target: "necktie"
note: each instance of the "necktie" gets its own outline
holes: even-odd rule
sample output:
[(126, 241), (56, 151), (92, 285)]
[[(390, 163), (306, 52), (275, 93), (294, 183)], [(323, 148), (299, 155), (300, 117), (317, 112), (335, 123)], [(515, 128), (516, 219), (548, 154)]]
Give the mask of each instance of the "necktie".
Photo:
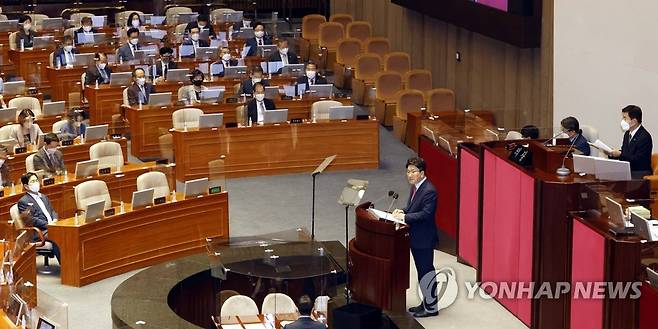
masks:
[(412, 202), (415, 196), (417, 189), (416, 190), (416, 185), (414, 185), (416, 184), (412, 185), (411, 194), (410, 203)]
[(224, 61), (224, 65), (225, 67), (229, 67), (229, 61)]
[(264, 106), (264, 102), (260, 101), (257, 101), (258, 116), (257, 120), (260, 122), (263, 121), (264, 113), (265, 109)]
[(163, 63), (163, 76), (166, 77), (168, 69), (168, 65), (167, 65)]
[(289, 64), (288, 63), (288, 59), (287, 55), (285, 55), (281, 54), (280, 56), (282, 60), (282, 63), (285, 65)]
[(101, 76), (104, 81), (107, 80), (107, 75), (104, 69), (102, 69), (98, 68), (99, 72)]
[(262, 39), (260, 37), (258, 40), (258, 45), (261, 46), (263, 45)]

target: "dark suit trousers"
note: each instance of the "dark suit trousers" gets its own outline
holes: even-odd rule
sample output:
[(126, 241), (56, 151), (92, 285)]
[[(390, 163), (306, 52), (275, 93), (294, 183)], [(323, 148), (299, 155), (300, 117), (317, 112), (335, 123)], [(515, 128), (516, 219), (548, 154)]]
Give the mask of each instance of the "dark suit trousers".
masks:
[[(435, 269), (433, 265), (433, 248), (411, 248), (411, 252), (414, 259), (415, 264), (418, 275), (417, 279), (420, 285), (422, 279), (424, 275), (431, 272), (435, 272)], [(431, 285), (434, 286), (434, 283)], [(425, 301), (422, 303), (425, 304)]]

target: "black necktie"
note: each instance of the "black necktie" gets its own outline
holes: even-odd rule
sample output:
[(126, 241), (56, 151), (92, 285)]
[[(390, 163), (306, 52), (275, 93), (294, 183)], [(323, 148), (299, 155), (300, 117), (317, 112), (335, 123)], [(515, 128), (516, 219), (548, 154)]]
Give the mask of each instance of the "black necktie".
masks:
[(261, 46), (263, 45), (262, 39), (259, 38), (258, 41), (258, 45)]
[(165, 64), (163, 67), (163, 76), (166, 77), (168, 69), (168, 65)]

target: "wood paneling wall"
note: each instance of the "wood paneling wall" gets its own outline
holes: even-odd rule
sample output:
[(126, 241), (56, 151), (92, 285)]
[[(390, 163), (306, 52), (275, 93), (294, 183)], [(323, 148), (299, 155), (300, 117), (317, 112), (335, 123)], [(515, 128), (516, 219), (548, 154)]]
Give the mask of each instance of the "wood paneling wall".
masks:
[[(543, 0), (542, 39), (542, 48), (522, 49), (455, 26), (394, 4), (387, 0), (332, 0), (332, 13), (350, 13), (358, 20), (367, 20), (373, 25), (373, 34), (390, 38), (393, 49), (408, 52), (412, 59), (412, 67), (417, 68), (425, 68), (432, 72), (434, 86), (450, 88), (456, 92), (457, 106), (461, 108), (487, 109), (495, 112), (497, 124), (509, 128), (532, 124), (542, 127), (552, 128), (553, 32), (553, 0)], [(460, 53), (461, 61), (456, 61), (456, 52)]]

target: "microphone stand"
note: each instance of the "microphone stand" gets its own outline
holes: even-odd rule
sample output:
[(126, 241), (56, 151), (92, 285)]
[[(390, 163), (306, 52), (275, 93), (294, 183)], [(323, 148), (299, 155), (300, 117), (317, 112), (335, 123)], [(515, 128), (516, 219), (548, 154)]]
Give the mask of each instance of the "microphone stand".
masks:
[(315, 209), (316, 187), (316, 176), (324, 171), (325, 168), (331, 164), (331, 162), (335, 159), (336, 155), (332, 155), (324, 159), (322, 163), (316, 168), (312, 174), (312, 199), (311, 230), (311, 241), (314, 241), (315, 237)]
[(568, 158), (569, 153), (573, 148), (577, 139), (582, 135), (578, 134), (577, 134), (571, 144), (564, 157), (563, 156), (562, 166), (556, 170), (556, 174), (559, 176), (567, 176), (571, 173), (570, 169), (565, 167), (565, 163), (567, 156)]

